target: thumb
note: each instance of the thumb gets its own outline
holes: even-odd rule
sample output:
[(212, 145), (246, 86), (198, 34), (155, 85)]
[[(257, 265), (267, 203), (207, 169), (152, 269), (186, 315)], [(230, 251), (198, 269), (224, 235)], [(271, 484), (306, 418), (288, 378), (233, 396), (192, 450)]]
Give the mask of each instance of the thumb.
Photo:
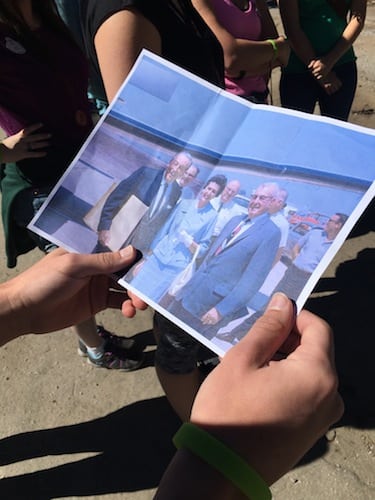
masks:
[(278, 350), (286, 340), (295, 322), (295, 310), (293, 302), (283, 293), (275, 293), (271, 299), (264, 313), (254, 324), (246, 336), (232, 349), (228, 352), (236, 351), (232, 355), (244, 357), (245, 362), (254, 366), (260, 367), (270, 361)]
[(73, 271), (76, 277), (83, 278), (100, 274), (107, 275), (121, 272), (121, 275), (126, 273), (142, 256), (141, 252), (130, 246), (127, 247), (116, 252), (108, 252), (85, 255), (76, 255), (72, 263), (71, 271)]

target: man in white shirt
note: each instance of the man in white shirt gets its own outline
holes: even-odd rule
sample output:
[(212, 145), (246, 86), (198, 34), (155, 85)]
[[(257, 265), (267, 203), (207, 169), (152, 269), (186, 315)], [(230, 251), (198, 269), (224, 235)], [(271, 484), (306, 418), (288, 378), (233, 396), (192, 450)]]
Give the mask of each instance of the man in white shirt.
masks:
[(234, 216), (241, 215), (247, 212), (244, 208), (234, 201), (235, 196), (238, 194), (241, 186), (240, 181), (236, 180), (230, 180), (227, 184), (219, 198), (215, 198), (211, 203), (218, 212), (218, 216), (213, 232), (213, 239), (215, 239), (220, 233), (228, 221), (234, 217)]
[(286, 217), (284, 216), (283, 211), (286, 205), (286, 201), (288, 196), (288, 192), (284, 188), (280, 188), (278, 192), (276, 197), (272, 199), (270, 204), (269, 211), (270, 217), (273, 222), (278, 226), (281, 232), (281, 238), (279, 248), (275, 258), (274, 265), (279, 261), (282, 255), (284, 249), (287, 243), (289, 232), (289, 223)]
[(194, 181), (198, 175), (200, 170), (195, 164), (191, 164), (182, 174), (179, 178), (176, 179), (177, 184), (179, 185), (182, 190), (181, 194), (180, 199), (191, 199), (195, 198), (197, 194), (191, 186)]

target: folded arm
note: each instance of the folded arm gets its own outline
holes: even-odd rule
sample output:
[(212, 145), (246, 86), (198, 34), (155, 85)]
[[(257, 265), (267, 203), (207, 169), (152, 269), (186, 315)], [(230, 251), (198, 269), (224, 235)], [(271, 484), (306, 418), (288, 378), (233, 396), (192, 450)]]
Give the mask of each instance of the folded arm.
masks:
[(220, 22), (215, 12), (210, 0), (193, 0), (193, 5), (218, 39), (223, 48), (226, 73), (230, 76), (236, 76), (242, 72), (249, 76), (255, 76), (264, 74), (268, 72), (275, 55), (273, 47), (266, 39), (268, 38), (274, 39), (279, 53), (281, 63), (285, 63), (289, 55), (289, 46), (284, 38), (278, 36), (277, 31), (264, 0), (258, 0), (257, 4), (262, 20), (262, 36), (266, 40), (260, 41), (256, 41), (239, 38), (234, 37)]
[(329, 52), (322, 57), (312, 60), (308, 66), (314, 77), (318, 80), (323, 79), (329, 75), (335, 65), (339, 60), (351, 47), (363, 29), (365, 21), (367, 4), (366, 0), (353, 0), (350, 12), (350, 18), (347, 26), (340, 37), (337, 42)]

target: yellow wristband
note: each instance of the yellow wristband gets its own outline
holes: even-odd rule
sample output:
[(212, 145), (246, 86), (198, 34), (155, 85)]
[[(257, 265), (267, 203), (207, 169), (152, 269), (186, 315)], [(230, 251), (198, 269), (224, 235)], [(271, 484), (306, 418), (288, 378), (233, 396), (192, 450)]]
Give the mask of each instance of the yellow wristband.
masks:
[(267, 39), (266, 41), (271, 44), (272, 47), (274, 52), (274, 57), (272, 58), (276, 59), (278, 56), (278, 48), (276, 43), (275, 40), (271, 39)]
[(270, 490), (262, 478), (249, 466), (246, 461), (217, 439), (201, 428), (189, 423), (184, 423), (174, 436), (173, 441), (177, 449), (183, 448), (187, 449), (192, 453), (198, 456), (204, 461), (217, 470), (230, 481), (248, 498), (255, 500), (270, 500), (272, 497)]

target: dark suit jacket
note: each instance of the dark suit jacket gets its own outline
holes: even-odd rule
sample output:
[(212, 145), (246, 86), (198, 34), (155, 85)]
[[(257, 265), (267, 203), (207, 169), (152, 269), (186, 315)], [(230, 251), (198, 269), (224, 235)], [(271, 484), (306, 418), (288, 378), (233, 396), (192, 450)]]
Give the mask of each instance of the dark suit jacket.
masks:
[(170, 185), (167, 190), (167, 195), (165, 204), (156, 213), (151, 216), (151, 208), (147, 210), (137, 226), (136, 227), (131, 235), (126, 242), (126, 244), (131, 244), (136, 248), (144, 252), (149, 250), (154, 239), (159, 231), (163, 226), (165, 224), (181, 195), (181, 188), (175, 180)]
[(253, 225), (247, 229), (231, 244), (225, 248), (215, 257), (215, 252), (243, 218), (243, 216), (234, 217), (227, 224), (212, 246), (202, 264), (194, 276), (181, 292), (183, 308), (198, 318), (215, 306), (221, 316), (230, 319), (236, 311), (246, 305), (254, 294), (258, 291), (270, 270), (279, 245), (281, 234), (279, 228), (272, 222), (267, 213), (255, 218)]
[(124, 204), (130, 197), (133, 194), (144, 203), (149, 206), (157, 193), (159, 186), (164, 174), (164, 170), (147, 167), (141, 167), (127, 178), (121, 181), (107, 199), (103, 207), (98, 227), (98, 230), (108, 230), (112, 224), (112, 220)]
[[(102, 230), (109, 229), (114, 217), (131, 195), (134, 195), (149, 207), (156, 196), (165, 171), (148, 167), (141, 167), (130, 176), (119, 183), (119, 184), (110, 195), (106, 201), (102, 210), (100, 221), (98, 227), (98, 231)], [(181, 194), (181, 188), (175, 180), (168, 188), (168, 195), (167, 202), (162, 209), (157, 212), (151, 217), (148, 209), (137, 226), (124, 244), (131, 244), (143, 252), (149, 249), (154, 238), (159, 230), (165, 222), (176, 204)]]

